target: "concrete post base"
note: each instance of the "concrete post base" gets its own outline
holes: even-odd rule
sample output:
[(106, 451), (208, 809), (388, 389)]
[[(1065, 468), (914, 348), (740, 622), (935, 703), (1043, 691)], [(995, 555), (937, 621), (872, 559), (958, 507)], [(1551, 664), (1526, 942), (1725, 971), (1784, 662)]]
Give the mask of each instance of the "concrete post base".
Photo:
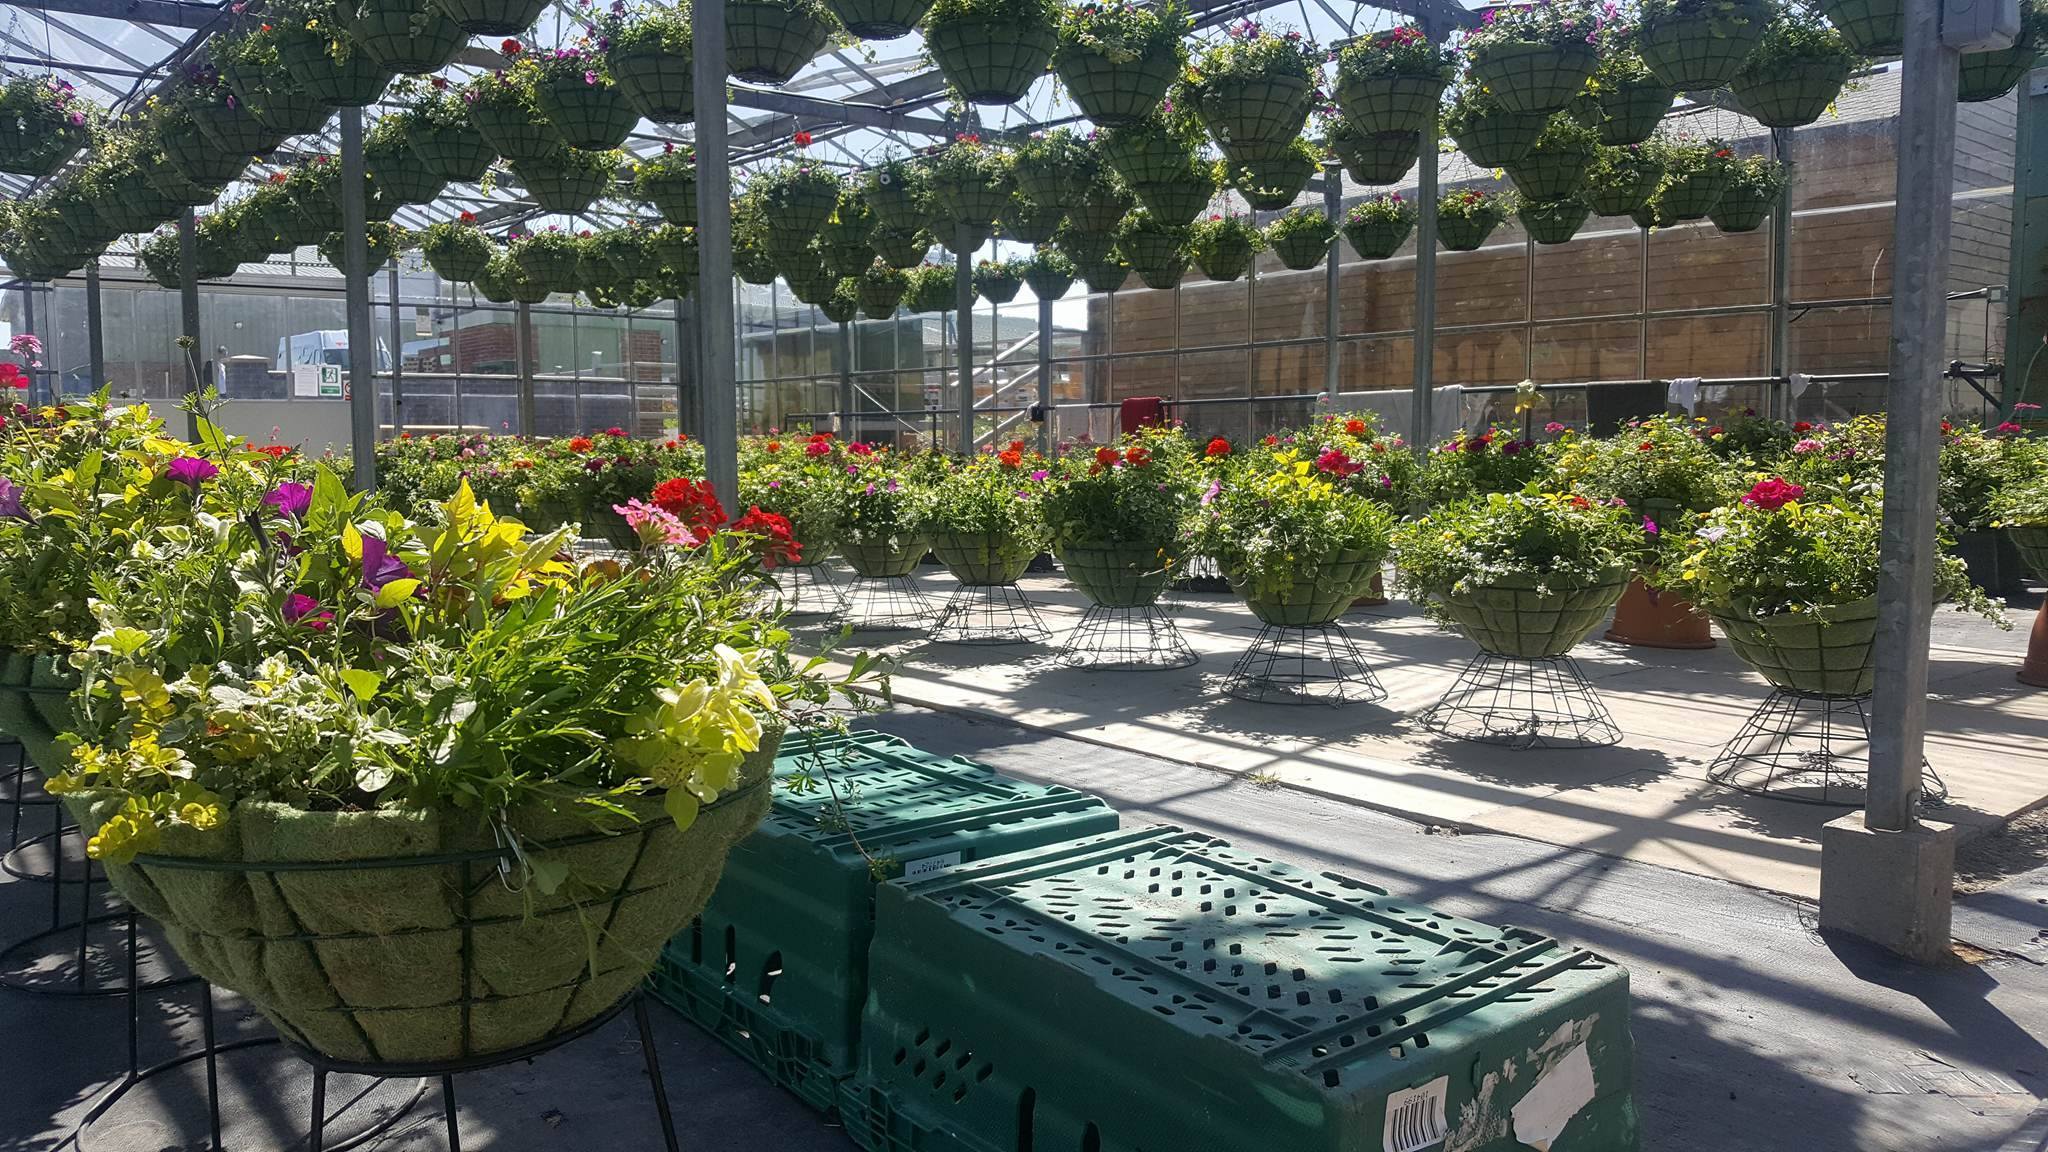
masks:
[(1875, 831), (1866, 827), (1861, 812), (1836, 819), (1822, 828), (1822, 867), (1819, 921), (1822, 929), (1841, 931), (1866, 939), (1916, 962), (1930, 964), (1944, 961), (1950, 954), (1951, 905), (1954, 871), (1955, 835), (1953, 825), (1924, 821), (1910, 831)]

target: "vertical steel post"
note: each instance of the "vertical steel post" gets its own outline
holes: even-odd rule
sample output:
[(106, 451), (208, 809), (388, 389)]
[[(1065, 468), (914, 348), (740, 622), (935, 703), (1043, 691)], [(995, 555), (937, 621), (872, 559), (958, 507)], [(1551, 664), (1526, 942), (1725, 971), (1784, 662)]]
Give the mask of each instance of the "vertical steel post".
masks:
[(1036, 394), (1041, 418), (1038, 431), (1038, 451), (1050, 457), (1054, 454), (1052, 387), (1052, 327), (1053, 301), (1041, 298), (1037, 302), (1038, 344), (1037, 368), (1038, 376)]
[(1793, 161), (1793, 129), (1776, 129), (1772, 131), (1773, 149), (1784, 169), (1785, 181), (1771, 219), (1772, 321), (1770, 373), (1775, 379), (1776, 396), (1767, 395), (1761, 409), (1787, 421), (1794, 417), (1790, 374), (1789, 348), (1791, 315), (1790, 300), (1790, 266), (1793, 184), (1797, 177)]
[[(1325, 365), (1322, 390), (1333, 408), (1339, 389), (1339, 343), (1341, 274), (1340, 261), (1342, 243), (1341, 234), (1332, 238), (1326, 262), (1324, 334)], [(1333, 161), (1324, 170), (1324, 202), (1326, 214), (1334, 227), (1342, 227), (1342, 166)]]
[[(32, 336), (38, 335), (36, 317), (35, 286), (24, 278), (20, 283), (22, 294), (23, 332)], [(31, 365), (28, 369), (30, 403), (38, 403), (38, 381), (47, 376), (46, 367)], [(43, 399), (53, 404), (58, 398), (53, 378)]]
[(956, 253), (956, 312), (957, 370), (959, 383), (957, 456), (971, 456), (974, 450), (973, 315), (972, 254), (967, 251), (971, 229), (965, 224), (958, 226), (954, 246)]
[(99, 264), (96, 259), (85, 268), (86, 319), (90, 376), (94, 390), (109, 383), (106, 374), (101, 285)]
[(346, 324), (349, 344), (348, 369), (351, 416), (351, 435), (355, 485), (358, 491), (373, 491), (376, 485), (375, 445), (377, 437), (376, 394), (376, 353), (368, 296), (370, 268), (367, 248), (362, 110), (350, 107), (340, 112), (341, 202)]
[[(196, 217), (193, 208), (187, 207), (179, 217), (181, 334), (184, 354), (185, 396), (197, 395), (203, 387), (199, 365), (204, 349), (201, 341), (196, 226)], [(198, 437), (197, 414), (187, 414), (187, 439), (197, 442)]]
[(851, 321), (841, 321), (839, 325), (840, 348), (839, 363), (840, 367), (837, 404), (839, 416), (836, 421), (843, 440), (854, 440), (855, 409), (856, 405), (852, 359), (854, 344), (853, 325)]
[(703, 4), (693, 7), (693, 70), (698, 210), (699, 274), (697, 333), (703, 425), (699, 435), (705, 446), (707, 476), (717, 494), (729, 503), (737, 498), (737, 403), (735, 337), (736, 311), (733, 304), (729, 166), (726, 85), (726, 34), (724, 4)]
[(699, 390), (691, 388), (691, 379), (695, 371), (695, 351), (690, 328), (688, 308), (694, 307), (679, 295), (674, 301), (674, 347), (676, 358), (676, 408), (677, 430), (679, 435), (697, 435), (700, 429), (696, 406)]
[[(1437, 208), (1439, 167), (1438, 120), (1434, 114), (1421, 134), (1418, 161), (1416, 252), (1414, 271), (1414, 323), (1412, 341), (1413, 365), (1410, 439), (1413, 452), (1425, 454), (1433, 437), (1433, 369), (1436, 329)], [(1533, 312), (1533, 302), (1526, 302)]]
[(536, 418), (534, 370), (534, 351), (531, 345), (531, 305), (521, 300), (515, 314), (515, 361), (517, 377), (516, 410), (520, 434), (529, 437), (539, 435)]
[(1936, 553), (1936, 499), (1940, 443), (1941, 381), (1945, 370), (1946, 280), (1949, 262), (1959, 53), (1941, 41), (1941, 0), (1907, 0), (1897, 166), (1889, 394), (1875, 658), (1875, 685), (1865, 826), (1878, 832), (1914, 829), (1922, 778), (1933, 566)]
[(391, 311), (390, 331), (393, 362), (391, 381), (392, 409), (392, 423), (394, 436), (405, 431), (402, 349), (403, 343), (399, 301), (399, 270), (397, 260), (394, 256), (389, 269), (389, 300)]

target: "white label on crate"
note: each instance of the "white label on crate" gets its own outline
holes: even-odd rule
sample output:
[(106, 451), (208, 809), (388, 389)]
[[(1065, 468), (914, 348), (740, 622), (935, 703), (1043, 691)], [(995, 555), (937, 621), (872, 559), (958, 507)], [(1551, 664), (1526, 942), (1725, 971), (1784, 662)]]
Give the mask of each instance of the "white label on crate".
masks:
[(1447, 1137), (1445, 1112), (1449, 1078), (1445, 1075), (1418, 1087), (1391, 1092), (1387, 1100), (1383, 1141), (1384, 1152), (1415, 1152), (1441, 1144)]
[(1515, 1136), (1518, 1141), (1542, 1152), (1547, 1152), (1568, 1123), (1595, 1095), (1594, 1075), (1585, 1044), (1580, 1042), (1561, 1059), (1550, 1065), (1529, 1091), (1512, 1109)]
[(962, 863), (962, 852), (956, 851), (907, 862), (904, 867), (904, 880), (914, 880), (942, 873)]

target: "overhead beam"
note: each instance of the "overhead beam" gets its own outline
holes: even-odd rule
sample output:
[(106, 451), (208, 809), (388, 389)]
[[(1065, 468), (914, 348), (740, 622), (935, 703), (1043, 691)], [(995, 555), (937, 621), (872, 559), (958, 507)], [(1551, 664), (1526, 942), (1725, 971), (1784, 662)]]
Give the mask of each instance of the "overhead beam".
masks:
[(42, 0), (0, 0), (0, 4), (21, 8), (28, 11), (58, 13), (189, 29), (207, 27), (222, 16), (225, 6), (176, 0)]

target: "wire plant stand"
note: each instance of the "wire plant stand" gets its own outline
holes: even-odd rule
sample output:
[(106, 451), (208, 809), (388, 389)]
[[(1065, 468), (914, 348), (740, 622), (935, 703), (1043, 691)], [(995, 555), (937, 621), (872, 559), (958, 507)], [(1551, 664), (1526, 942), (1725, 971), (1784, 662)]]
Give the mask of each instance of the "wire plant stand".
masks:
[(1172, 619), (1159, 605), (1115, 606), (1092, 604), (1066, 638), (1055, 660), (1064, 667), (1105, 671), (1167, 670), (1190, 667), (1200, 660)]
[(46, 794), (29, 795), (28, 790), (34, 779), (25, 751), (21, 745), (0, 732), (0, 764), (11, 765), (0, 770), (9, 780), (6, 792), (0, 796), (0, 805), (7, 806), (9, 829), (7, 844), (11, 848), (20, 842), (22, 819), (26, 811), (57, 806), (57, 801)]
[(1589, 681), (1571, 657), (1518, 658), (1482, 651), (1469, 661), (1449, 690), (1418, 720), (1425, 729), (1448, 737), (1515, 748), (1588, 748), (1618, 744), (1622, 733)]
[(849, 596), (847, 579), (830, 560), (816, 563), (781, 567), (772, 573), (775, 585), (771, 595), (774, 604), (793, 617), (829, 617), (838, 615), (847, 608)]
[(1047, 641), (1051, 634), (1041, 615), (1019, 586), (1012, 584), (963, 584), (953, 590), (940, 611), (930, 637), (933, 642), (989, 646), (1037, 644)]
[(903, 631), (924, 629), (938, 616), (939, 609), (913, 576), (869, 577), (856, 575), (849, 584), (841, 622), (853, 631)]
[(1251, 645), (1233, 665), (1226, 691), (1235, 698), (1260, 703), (1315, 704), (1378, 703), (1389, 695), (1371, 668), (1362, 649), (1341, 622), (1333, 621), (1321, 625), (1299, 626), (1264, 624)]
[[(1735, 790), (1794, 802), (1837, 807), (1858, 807), (1866, 801), (1870, 735), (1867, 709), (1868, 695), (1829, 695), (1774, 688), (1709, 766), (1707, 779)], [(1938, 802), (1947, 799), (1947, 785), (1930, 767), (1923, 772), (1922, 800)]]

